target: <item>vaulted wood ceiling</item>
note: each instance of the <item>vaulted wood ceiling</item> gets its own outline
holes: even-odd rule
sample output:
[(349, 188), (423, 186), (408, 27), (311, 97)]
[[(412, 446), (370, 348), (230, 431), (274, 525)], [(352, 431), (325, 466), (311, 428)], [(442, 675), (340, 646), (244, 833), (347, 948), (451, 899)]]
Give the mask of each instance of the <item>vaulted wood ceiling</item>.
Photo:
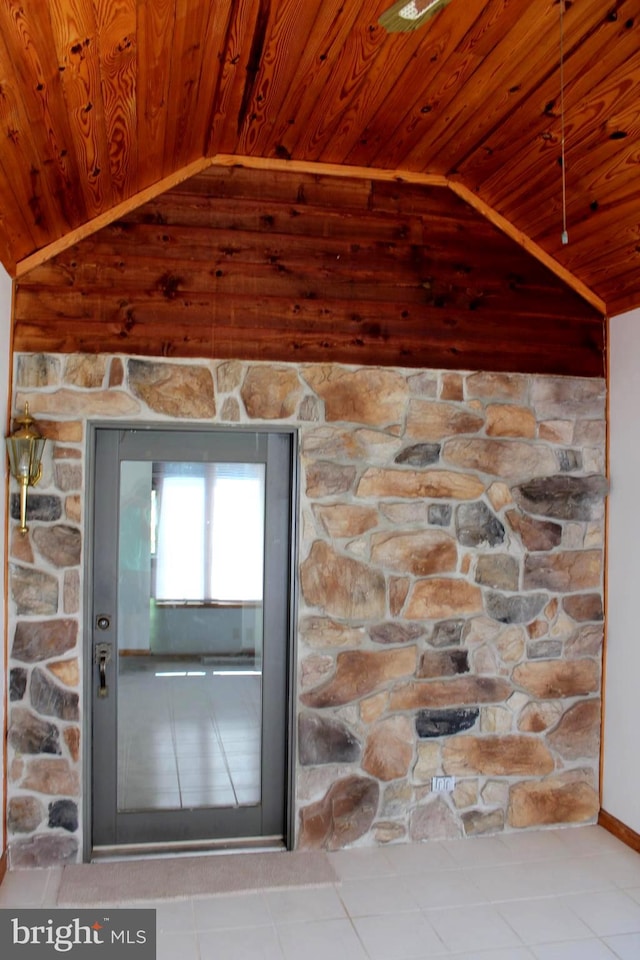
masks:
[(131, 210), (209, 163), (273, 164), (331, 175), (353, 173), (347, 184), (389, 170), (400, 179), (456, 187), (519, 240), (595, 304), (611, 314), (640, 303), (640, 0), (564, 0), (564, 83), (568, 246), (563, 244), (560, 82), (560, 9), (558, 0), (455, 0), (423, 28), (411, 33), (389, 35), (377, 22), (389, 0), (1, 0), (0, 21), (0, 258), (11, 274), (20, 276), (71, 242)]

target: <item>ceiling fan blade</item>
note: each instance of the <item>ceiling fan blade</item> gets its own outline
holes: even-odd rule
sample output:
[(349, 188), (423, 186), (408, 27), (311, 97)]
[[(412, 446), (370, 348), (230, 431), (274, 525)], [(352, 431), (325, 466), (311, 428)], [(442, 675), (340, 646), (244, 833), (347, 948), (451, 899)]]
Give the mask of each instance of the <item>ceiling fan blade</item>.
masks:
[(379, 24), (389, 32), (408, 32), (419, 28), (428, 20), (439, 12), (451, 2), (451, 0), (399, 0), (379, 18)]

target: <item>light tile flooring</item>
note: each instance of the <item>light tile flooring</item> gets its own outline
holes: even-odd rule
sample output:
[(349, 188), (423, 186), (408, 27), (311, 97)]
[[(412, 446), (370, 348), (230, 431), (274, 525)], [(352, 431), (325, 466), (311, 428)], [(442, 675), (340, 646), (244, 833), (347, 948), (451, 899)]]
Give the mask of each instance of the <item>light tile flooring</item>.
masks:
[(118, 689), (118, 800), (119, 810), (168, 809), (203, 806), (231, 806), (259, 803), (260, 792), (261, 676), (238, 669), (227, 670), (196, 660), (192, 661), (122, 657)]
[[(467, 960), (634, 960), (640, 959), (640, 857), (599, 827), (582, 827), (485, 838), (349, 850), (329, 855), (340, 881), (333, 886), (147, 903), (157, 909), (158, 960), (427, 960), (434, 957)], [(61, 870), (10, 872), (0, 890), (0, 906), (54, 906)]]

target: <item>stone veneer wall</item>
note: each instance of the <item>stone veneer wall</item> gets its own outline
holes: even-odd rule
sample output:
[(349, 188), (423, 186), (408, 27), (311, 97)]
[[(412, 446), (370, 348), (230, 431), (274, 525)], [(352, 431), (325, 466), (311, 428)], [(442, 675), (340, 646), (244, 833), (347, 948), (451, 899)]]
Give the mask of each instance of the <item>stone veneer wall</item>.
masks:
[[(82, 553), (87, 419), (194, 420), (207, 424), (283, 424), (299, 427), (301, 458), (297, 655), (298, 752), (295, 789), (297, 844), (302, 849), (453, 836), (593, 820), (598, 811), (605, 431), (603, 381), (514, 375), (234, 362), (181, 362), (100, 356), (21, 355), (16, 358), (14, 410), (27, 402), (49, 439), (42, 485), (30, 497), (32, 523), (26, 539), (12, 530), (10, 552), (10, 694), (8, 827), (13, 867), (77, 859), (81, 832)], [(432, 776), (455, 776), (455, 790), (444, 795), (431, 792)]]

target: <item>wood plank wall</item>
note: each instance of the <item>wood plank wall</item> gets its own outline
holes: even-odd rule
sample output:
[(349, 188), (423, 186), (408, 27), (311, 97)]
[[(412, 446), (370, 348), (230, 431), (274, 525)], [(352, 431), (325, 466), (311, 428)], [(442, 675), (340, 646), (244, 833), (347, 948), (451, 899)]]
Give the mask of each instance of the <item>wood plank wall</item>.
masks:
[(113, 352), (154, 356), (313, 361), (599, 376), (604, 374), (604, 318), (548, 270), (446, 188), (233, 167), (211, 169), (188, 180), (22, 276), (16, 286), (14, 346), (17, 351)]

